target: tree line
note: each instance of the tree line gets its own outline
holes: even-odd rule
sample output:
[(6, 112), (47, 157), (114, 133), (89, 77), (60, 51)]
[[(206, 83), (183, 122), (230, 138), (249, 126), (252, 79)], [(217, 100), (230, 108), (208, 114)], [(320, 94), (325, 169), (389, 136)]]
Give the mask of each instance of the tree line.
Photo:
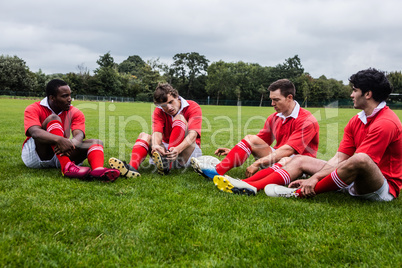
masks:
[[(342, 81), (328, 78), (323, 75), (318, 78), (313, 78), (303, 68), (300, 58), (296, 55), (275, 66), (262, 66), (258, 63), (232, 62), (217, 61), (212, 63), (204, 56), (196, 52), (186, 53), (179, 53), (174, 55), (172, 64), (162, 63), (159, 59), (145, 61), (138, 55), (130, 56), (121, 63), (116, 63), (110, 52), (100, 56), (97, 61), (98, 67), (91, 73), (85, 66), (81, 65), (76, 66), (78, 71), (65, 74), (45, 74), (40, 70), (35, 73), (30, 71), (24, 60), (16, 56), (0, 55), (0, 94), (8, 95), (18, 91), (27, 92), (31, 95), (43, 96), (46, 83), (51, 79), (58, 78), (65, 80), (77, 95), (89, 95), (129, 97), (139, 101), (152, 101), (152, 94), (158, 82), (168, 82), (174, 86), (185, 99), (205, 99), (209, 96), (214, 104), (219, 104), (220, 100), (257, 101), (261, 103), (268, 98), (267, 86), (280, 78), (287, 78), (295, 84), (297, 90), (296, 99), (303, 101), (307, 99), (309, 103), (330, 101), (340, 99), (348, 99), (351, 91), (349, 85), (344, 85)], [(393, 85), (395, 93), (402, 93), (402, 71), (394, 71), (386, 74)]]

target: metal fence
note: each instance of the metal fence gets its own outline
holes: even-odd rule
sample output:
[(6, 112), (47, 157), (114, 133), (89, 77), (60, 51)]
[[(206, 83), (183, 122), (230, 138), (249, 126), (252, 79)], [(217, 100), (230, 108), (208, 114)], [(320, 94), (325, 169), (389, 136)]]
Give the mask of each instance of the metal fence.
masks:
[(76, 100), (80, 100), (87, 101), (85, 100), (92, 101), (98, 101), (123, 102), (133, 102), (136, 100), (133, 98), (126, 97), (108, 96), (103, 96), (85, 95), (75, 95), (74, 98)]
[[(271, 101), (269, 100), (260, 101), (250, 100), (220, 100), (209, 98), (205, 99), (194, 99), (198, 104), (203, 105), (211, 105), (234, 106), (252, 106), (271, 107)], [(303, 100), (297, 100), (302, 107), (323, 107), (332, 106), (340, 108), (353, 108), (353, 103), (351, 99), (343, 99), (339, 100), (324, 101), (314, 102)], [(72, 95), (74, 100), (90, 101), (117, 102), (134, 102), (137, 100), (135, 98), (112, 96), (81, 95)], [(44, 97), (44, 93), (16, 91), (6, 91), (0, 90), (0, 96), (11, 98), (27, 98), (40, 99)], [(395, 99), (395, 96), (390, 96), (390, 98), (387, 102), (388, 106), (393, 109), (402, 109), (402, 102), (399, 97)]]

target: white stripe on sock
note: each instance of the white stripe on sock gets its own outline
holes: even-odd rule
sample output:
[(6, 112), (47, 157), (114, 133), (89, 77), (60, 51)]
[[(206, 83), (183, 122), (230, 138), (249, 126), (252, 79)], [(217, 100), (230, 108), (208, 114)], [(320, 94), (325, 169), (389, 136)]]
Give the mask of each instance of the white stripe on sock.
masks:
[(288, 173), (282, 169), (277, 169), (279, 170), (274, 171), (280, 174), (284, 181), (285, 185), (288, 185), (291, 181), (291, 179)]
[(103, 147), (101, 146), (94, 146), (92, 147), (88, 150), (87, 155), (88, 155), (93, 151), (98, 150), (103, 152)]
[(136, 146), (141, 146), (147, 150), (147, 152), (149, 148), (147, 144), (148, 143), (146, 143), (142, 141), (138, 141), (133, 145)]
[(248, 157), (251, 153), (251, 150), (250, 149), (247, 145), (240, 141), (237, 145), (238, 146), (247, 153)]
[(63, 135), (64, 133), (64, 131), (60, 124), (53, 124), (47, 127), (49, 128), (45, 129), (48, 130), (46, 131), (50, 133), (52, 131), (57, 129), (61, 131), (62, 131)]
[(348, 185), (341, 180), (338, 175), (335, 169), (331, 174), (332, 179), (337, 186), (341, 189), (347, 187)]
[(179, 120), (177, 120), (173, 122), (172, 127), (172, 128), (177, 127), (175, 126), (182, 128), (185, 132), (186, 128), (186, 124), (183, 122)]

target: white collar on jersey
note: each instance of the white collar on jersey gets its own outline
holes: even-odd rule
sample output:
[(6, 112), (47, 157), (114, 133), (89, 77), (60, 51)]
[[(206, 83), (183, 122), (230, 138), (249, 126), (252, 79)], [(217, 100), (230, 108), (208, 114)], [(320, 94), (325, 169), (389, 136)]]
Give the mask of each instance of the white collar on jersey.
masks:
[(367, 116), (363, 109), (362, 111), (358, 113), (358, 118), (364, 123), (362, 124), (367, 124), (367, 118), (373, 117), (376, 114), (382, 109), (386, 106), (386, 102), (384, 101), (383, 101), (375, 108), (374, 109), (371, 115)]
[[(46, 107), (51, 110), (54, 114), (56, 114), (51, 108), (48, 103), (48, 98), (46, 97), (40, 101), (40, 105)], [(64, 111), (62, 111), (57, 115), (59, 115)]]
[(298, 115), (300, 111), (300, 106), (297, 101), (293, 101), (295, 102), (295, 106), (291, 114), (287, 116), (285, 116), (281, 113), (277, 113), (279, 114), (275, 115), (283, 119), (284, 122), (287, 118), (292, 117), (296, 119), (297, 119)]
[[(177, 114), (181, 113), (182, 110), (188, 106), (189, 106), (189, 104), (185, 99), (180, 96), (177, 97), (179, 98), (181, 102), (181, 106)], [(157, 105), (157, 108), (161, 109), (163, 112), (163, 108), (162, 107), (158, 107)], [(171, 116), (172, 118), (174, 117), (172, 116)]]

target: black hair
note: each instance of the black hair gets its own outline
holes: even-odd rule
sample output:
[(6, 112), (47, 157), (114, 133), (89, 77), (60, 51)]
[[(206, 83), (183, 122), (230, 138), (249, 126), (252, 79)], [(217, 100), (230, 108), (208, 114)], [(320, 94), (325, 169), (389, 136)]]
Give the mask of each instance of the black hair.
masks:
[(57, 91), (59, 87), (69, 85), (66, 82), (60, 79), (54, 79), (50, 81), (49, 81), (46, 86), (46, 96), (49, 97), (50, 95), (55, 96), (57, 95)]
[(352, 75), (349, 79), (350, 83), (356, 88), (360, 89), (364, 95), (367, 91), (371, 91), (374, 100), (378, 102), (386, 101), (393, 89), (384, 72), (377, 70), (374, 68), (370, 68), (365, 70), (362, 70)]

